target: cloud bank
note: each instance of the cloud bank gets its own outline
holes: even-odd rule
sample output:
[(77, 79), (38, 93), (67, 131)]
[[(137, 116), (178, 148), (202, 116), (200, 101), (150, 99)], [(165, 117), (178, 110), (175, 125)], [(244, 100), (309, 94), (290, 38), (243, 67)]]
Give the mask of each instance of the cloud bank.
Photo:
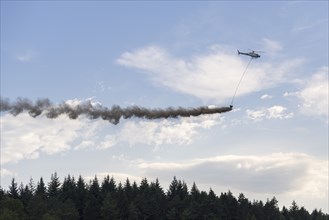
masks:
[(41, 153), (50, 154), (54, 154), (69, 150), (70, 150), (73, 142), (81, 137), (81, 133), (87, 135), (86, 138), (88, 138), (90, 132), (90, 128), (87, 122), (82, 120), (69, 120), (66, 116), (61, 116), (56, 120), (50, 120), (45, 117), (41, 117), (37, 120), (33, 119), (26, 113), (25, 113), (15, 117), (9, 114), (1, 116), (1, 164), (17, 162), (24, 159), (35, 159), (39, 157)]
[(293, 117), (295, 113), (291, 112), (287, 112), (287, 108), (283, 106), (278, 105), (274, 105), (274, 106), (266, 108), (262, 108), (257, 110), (253, 110), (247, 109), (246, 112), (247, 118), (257, 121), (260, 121), (264, 119), (288, 119)]
[[(235, 90), (237, 84), (246, 66), (249, 59), (245, 57), (240, 57), (231, 51), (219, 46), (213, 46), (211, 50), (204, 54), (198, 55), (188, 59), (180, 58), (171, 55), (166, 49), (156, 46), (149, 46), (130, 52), (126, 52), (117, 60), (118, 64), (128, 67), (137, 69), (148, 74), (155, 84), (161, 85), (182, 93), (189, 94), (204, 100), (214, 100), (222, 103), (231, 98)], [(299, 59), (292, 59), (281, 63), (271, 64), (254, 60), (249, 68), (237, 94), (239, 96), (262, 90), (274, 86), (279, 83), (286, 81), (290, 72), (303, 62)], [(271, 44), (272, 49), (280, 50), (281, 46), (274, 42), (268, 40), (267, 44)]]
[[(64, 115), (59, 116), (56, 120), (49, 119), (44, 116), (40, 116), (37, 120), (29, 116), (29, 113), (22, 113), (14, 118), (11, 114), (6, 114), (1, 116), (1, 164), (14, 163), (26, 159), (37, 159), (42, 153), (49, 154), (54, 154), (63, 152), (74, 149), (76, 150), (89, 148), (94, 149), (104, 149), (112, 147), (121, 143), (127, 143), (131, 146), (138, 144), (143, 144), (151, 146), (156, 149), (163, 144), (190, 144), (196, 139), (200, 137), (199, 132), (205, 129), (209, 129), (216, 125), (221, 124), (224, 118), (219, 115), (211, 115), (196, 117), (184, 118), (173, 120), (165, 119), (154, 121), (133, 121), (129, 121), (123, 120), (123, 124), (115, 129), (105, 121), (97, 120), (92, 122), (86, 118), (80, 118), (77, 120), (72, 120)], [(75, 99), (74, 103), (79, 102)]]
[(314, 74), (312, 76), (306, 83), (300, 92), (297, 93), (297, 97), (301, 100), (302, 104), (301, 108), (302, 112), (308, 115), (327, 116), (329, 111), (328, 104), (329, 93), (328, 82), (329, 84), (328, 77), (328, 67), (322, 67)]
[(132, 121), (126, 122), (120, 130), (114, 134), (110, 134), (105, 136), (104, 140), (100, 144), (99, 148), (104, 149), (109, 148), (121, 142), (127, 142), (131, 146), (138, 144), (144, 144), (154, 146), (155, 151), (160, 145), (167, 144), (176, 144), (180, 145), (187, 144), (191, 144), (195, 139), (199, 138), (199, 130), (209, 129), (216, 125), (223, 123), (223, 118), (218, 115), (208, 115), (204, 116), (189, 118), (183, 118), (179, 121), (167, 120), (163, 120), (155, 122), (149, 121)]
[(312, 195), (313, 197), (326, 198), (328, 191), (327, 187), (328, 177), (327, 175), (328, 171), (327, 161), (319, 160), (312, 157), (306, 154), (298, 153), (275, 153), (271, 154), (258, 156), (246, 155), (225, 155), (214, 157), (175, 162), (151, 163), (153, 162), (142, 162), (138, 165), (144, 172), (148, 176), (166, 179), (171, 178), (175, 175), (189, 182), (195, 181), (200, 184), (206, 184), (214, 186), (224, 186), (249, 192), (258, 193), (265, 193), (282, 194), (287, 192), (305, 195)]

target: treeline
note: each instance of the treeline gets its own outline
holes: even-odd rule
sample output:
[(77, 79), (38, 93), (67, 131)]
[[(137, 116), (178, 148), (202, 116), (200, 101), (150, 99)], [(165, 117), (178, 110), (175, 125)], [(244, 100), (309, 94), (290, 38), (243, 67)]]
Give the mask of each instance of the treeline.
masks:
[(50, 182), (46, 185), (41, 177), (35, 186), (33, 179), (25, 186), (21, 183), (19, 187), (14, 178), (7, 191), (0, 187), (0, 219), (10, 220), (17, 219), (27, 219), (45, 220), (66, 219), (70, 220), (79, 219), (88, 220), (107, 219), (218, 219), (266, 220), (270, 219), (305, 220), (309, 219), (322, 220), (328, 219), (328, 215), (316, 209), (310, 213), (303, 207), (299, 207), (294, 200), (290, 207), (279, 209), (278, 202), (275, 197), (264, 202), (260, 201), (250, 201), (241, 193), (236, 199), (230, 191), (217, 196), (211, 188), (208, 192), (200, 191), (194, 182), (190, 190), (184, 181), (178, 180), (174, 177), (167, 191), (163, 190), (158, 180), (150, 183), (145, 177), (139, 184), (135, 182), (131, 183), (128, 178), (124, 183), (116, 183), (113, 177), (106, 176), (101, 182), (96, 177), (87, 183), (80, 175), (77, 180), (68, 174), (62, 184), (55, 172), (51, 177)]

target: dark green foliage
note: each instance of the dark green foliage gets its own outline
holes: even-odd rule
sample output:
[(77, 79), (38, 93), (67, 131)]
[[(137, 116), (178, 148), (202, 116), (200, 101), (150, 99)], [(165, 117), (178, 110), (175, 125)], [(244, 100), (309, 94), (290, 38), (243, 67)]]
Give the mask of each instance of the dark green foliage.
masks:
[(87, 193), (86, 201), (85, 206), (83, 213), (84, 219), (88, 219), (93, 220), (100, 219), (101, 201), (102, 200), (100, 187), (99, 184), (97, 177), (95, 175), (95, 178), (90, 182), (89, 189)]
[(117, 200), (113, 197), (111, 192), (108, 192), (106, 195), (101, 208), (101, 217), (104, 219), (109, 219), (109, 220), (113, 219), (117, 219), (118, 217), (118, 213), (116, 208), (117, 206), (116, 202)]
[(10, 197), (12, 196), (11, 194), (9, 198), (9, 196), (6, 196), (0, 203), (0, 219), (23, 219), (25, 216), (26, 215), (24, 209), (23, 203), (17, 198)]
[(53, 174), (51, 174), (51, 178), (49, 183), (48, 186), (48, 190), (47, 192), (49, 197), (58, 197), (60, 192), (60, 184), (59, 177), (58, 177), (56, 172)]
[(27, 211), (26, 211), (29, 217), (29, 219), (42, 219), (43, 215), (44, 215), (47, 213), (48, 209), (47, 205), (48, 201), (48, 199), (44, 196), (40, 194), (35, 194), (31, 199), (27, 205), (26, 208)]
[(311, 214), (303, 207), (299, 207), (294, 200), (289, 208), (283, 207), (280, 212), (276, 198), (268, 199), (265, 204), (261, 201), (250, 202), (241, 192), (237, 198), (229, 191), (217, 196), (211, 188), (208, 193), (204, 191), (200, 191), (194, 182), (189, 192), (185, 181), (178, 180), (174, 177), (166, 194), (157, 180), (149, 183), (147, 179), (143, 178), (139, 185), (135, 182), (131, 183), (128, 178), (124, 183), (116, 184), (113, 177), (106, 176), (100, 184), (96, 176), (87, 185), (80, 175), (77, 181), (69, 174), (62, 183), (55, 172), (46, 187), (42, 177), (35, 187), (32, 178), (26, 186), (22, 184), (18, 187), (14, 178), (7, 192), (0, 187), (0, 220), (21, 219), (32, 220), (36, 219), (47, 220), (69, 220), (125, 219), (129, 220), (150, 219), (199, 219), (220, 220), (224, 219), (251, 220), (327, 220), (329, 216), (316, 208)]
[(220, 200), (222, 204), (223, 208), (221, 215), (221, 218), (224, 219), (233, 219), (231, 220), (239, 219), (238, 216), (238, 202), (231, 192), (229, 190), (228, 193), (221, 193)]
[(36, 195), (44, 197), (46, 196), (46, 192), (47, 190), (44, 182), (42, 177), (41, 177), (39, 182), (38, 182), (36, 191)]
[[(178, 181), (175, 176), (169, 187), (169, 189), (167, 193), (167, 200), (168, 204), (167, 211), (167, 218), (170, 219), (179, 219), (183, 218), (182, 214), (184, 213), (184, 210), (188, 205), (189, 200), (188, 195), (188, 190), (187, 185), (183, 182), (179, 180), (180, 181)], [(189, 213), (185, 213), (186, 216)]]
[(273, 220), (280, 219), (280, 212), (278, 206), (278, 202), (274, 196), (271, 200), (267, 199), (267, 201), (265, 205), (264, 206), (264, 211), (265, 219), (269, 220)]
[(74, 200), (76, 209), (78, 210), (79, 216), (81, 216), (80, 220), (81, 219), (82, 219), (83, 214), (83, 210), (84, 210), (87, 197), (87, 192), (86, 185), (84, 180), (80, 175), (76, 185), (75, 192), (75, 196)]
[(121, 183), (118, 184), (116, 199), (117, 201), (117, 205), (116, 207), (118, 211), (118, 215), (120, 219), (126, 219), (128, 218), (128, 214), (129, 202), (126, 195)]
[(76, 193), (76, 185), (74, 177), (71, 177), (69, 174), (68, 177), (65, 177), (62, 185), (60, 189), (60, 197), (61, 201), (66, 202), (64, 201), (71, 200), (75, 201)]
[(15, 182), (15, 178), (13, 178), (11, 182), (11, 185), (9, 187), (9, 192), (8, 194), (11, 198), (18, 199), (18, 191), (17, 182)]
[(238, 199), (238, 206), (239, 204), (238, 215), (239, 219), (244, 220), (250, 219), (251, 217), (251, 208), (252, 206), (248, 199), (241, 193), (240, 192)]
[(103, 198), (103, 200), (108, 193), (109, 193), (113, 195), (115, 194), (116, 190), (116, 185), (115, 181), (113, 177), (110, 178), (108, 174), (104, 179), (101, 186), (101, 195)]

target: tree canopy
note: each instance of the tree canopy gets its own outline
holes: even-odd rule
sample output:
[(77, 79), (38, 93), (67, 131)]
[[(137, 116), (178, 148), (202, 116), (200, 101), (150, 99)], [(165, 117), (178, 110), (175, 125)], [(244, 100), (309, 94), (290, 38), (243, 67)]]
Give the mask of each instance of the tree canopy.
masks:
[(81, 220), (108, 219), (214, 219), (269, 220), (273, 219), (286, 220), (298, 219), (305, 220), (324, 220), (329, 218), (328, 214), (316, 209), (310, 213), (303, 207), (299, 207), (294, 200), (289, 208), (284, 207), (280, 210), (278, 206), (278, 200), (274, 197), (265, 201), (250, 201), (241, 192), (237, 198), (230, 191), (224, 192), (217, 196), (212, 189), (207, 192), (199, 190), (195, 182), (189, 191), (186, 183), (174, 177), (166, 193), (162, 188), (158, 180), (151, 182), (145, 178), (138, 184), (127, 179), (124, 183), (116, 183), (113, 177), (106, 176), (100, 183), (96, 176), (87, 183), (80, 175), (77, 180), (69, 174), (61, 184), (56, 172), (51, 175), (50, 182), (46, 185), (41, 177), (36, 186), (32, 178), (27, 185), (19, 184), (13, 178), (7, 191), (0, 187), (0, 219), (42, 219), (46, 220), (59, 219)]

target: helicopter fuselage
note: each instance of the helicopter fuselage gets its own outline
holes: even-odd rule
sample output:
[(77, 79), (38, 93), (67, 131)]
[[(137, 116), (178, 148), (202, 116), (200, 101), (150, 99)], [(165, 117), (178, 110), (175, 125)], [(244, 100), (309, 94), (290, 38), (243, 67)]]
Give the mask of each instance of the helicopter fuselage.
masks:
[(238, 55), (243, 54), (241, 55), (246, 55), (256, 59), (257, 58), (259, 58), (261, 56), (253, 51), (248, 53), (240, 52), (238, 49), (237, 52), (238, 50)]

